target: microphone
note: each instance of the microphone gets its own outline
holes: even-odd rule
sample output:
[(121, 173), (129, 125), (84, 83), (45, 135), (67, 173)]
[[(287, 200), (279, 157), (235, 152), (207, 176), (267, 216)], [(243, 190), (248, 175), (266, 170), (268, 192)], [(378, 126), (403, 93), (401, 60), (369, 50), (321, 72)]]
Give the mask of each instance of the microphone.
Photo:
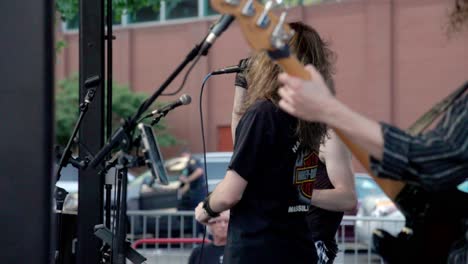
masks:
[(208, 50), (219, 36), (225, 31), (230, 24), (234, 21), (235, 17), (231, 15), (227, 15), (225, 14), (221, 16), (219, 20), (215, 22), (213, 26), (211, 28), (209, 33), (203, 42), (200, 49), (200, 53), (204, 55), (208, 52)]
[(211, 73), (211, 75), (217, 75), (224, 74), (237, 73), (242, 72), (245, 68), (238, 65), (232, 65), (234, 66), (230, 66), (220, 69), (216, 70)]
[(153, 111), (145, 117), (145, 118), (170, 111), (171, 110), (182, 105), (187, 105), (191, 103), (191, 98), (189, 95), (185, 94), (183, 94), (179, 99), (173, 102), (168, 104), (160, 109), (157, 109)]
[(246, 58), (246, 59), (239, 60), (241, 61), (236, 65), (230, 66), (216, 70), (212, 72), (211, 71), (211, 75), (215, 75), (226, 74), (243, 72), (248, 66), (249, 63), (248, 62), (249, 58)]

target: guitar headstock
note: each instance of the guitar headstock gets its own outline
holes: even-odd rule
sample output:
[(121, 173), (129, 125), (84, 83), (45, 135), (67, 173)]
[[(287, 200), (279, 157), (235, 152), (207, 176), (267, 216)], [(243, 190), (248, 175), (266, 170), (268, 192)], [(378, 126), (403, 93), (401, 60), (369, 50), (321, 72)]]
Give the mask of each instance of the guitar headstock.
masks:
[(238, 22), (250, 46), (257, 51), (264, 50), (274, 50), (279, 49), (288, 44), (289, 39), (293, 36), (294, 33), (285, 22), (286, 14), (284, 11), (279, 18), (269, 11), (278, 3), (274, 0), (268, 1), (264, 6), (255, 0), (211, 0), (212, 7), (217, 11), (223, 14), (229, 14), (234, 16)]

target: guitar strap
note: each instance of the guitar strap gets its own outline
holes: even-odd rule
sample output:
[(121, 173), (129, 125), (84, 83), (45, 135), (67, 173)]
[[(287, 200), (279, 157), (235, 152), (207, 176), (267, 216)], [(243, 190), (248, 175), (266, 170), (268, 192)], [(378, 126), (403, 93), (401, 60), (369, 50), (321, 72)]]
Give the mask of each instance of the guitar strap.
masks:
[(429, 111), (424, 114), (413, 124), (406, 131), (411, 135), (415, 136), (420, 134), (438, 118), (442, 113), (446, 112), (456, 99), (457, 100), (467, 90), (468, 86), (468, 82), (467, 82), (444, 99), (432, 107)]

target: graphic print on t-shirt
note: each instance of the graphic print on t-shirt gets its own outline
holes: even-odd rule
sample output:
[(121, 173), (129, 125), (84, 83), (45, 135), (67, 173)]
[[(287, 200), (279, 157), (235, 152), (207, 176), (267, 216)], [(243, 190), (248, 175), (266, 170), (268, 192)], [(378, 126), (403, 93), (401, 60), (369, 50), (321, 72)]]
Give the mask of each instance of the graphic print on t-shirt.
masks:
[(307, 211), (310, 203), (310, 199), (311, 199), (317, 172), (319, 157), (318, 159), (318, 155), (313, 152), (309, 151), (299, 150), (297, 152), (297, 156), (295, 165), (294, 170), (293, 183), (296, 187), (297, 191), (297, 205), (292, 206), (291, 205), (287, 212), (302, 212)]

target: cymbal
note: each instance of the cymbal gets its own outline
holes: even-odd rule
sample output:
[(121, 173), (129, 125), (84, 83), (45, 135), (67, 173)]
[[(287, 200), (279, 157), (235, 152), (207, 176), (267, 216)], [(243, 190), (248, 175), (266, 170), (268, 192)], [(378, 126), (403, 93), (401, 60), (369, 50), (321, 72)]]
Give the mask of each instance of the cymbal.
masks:
[(169, 171), (174, 172), (181, 171), (186, 168), (190, 159), (187, 157), (176, 157), (178, 158), (173, 158), (166, 161), (165, 164), (166, 170)]

